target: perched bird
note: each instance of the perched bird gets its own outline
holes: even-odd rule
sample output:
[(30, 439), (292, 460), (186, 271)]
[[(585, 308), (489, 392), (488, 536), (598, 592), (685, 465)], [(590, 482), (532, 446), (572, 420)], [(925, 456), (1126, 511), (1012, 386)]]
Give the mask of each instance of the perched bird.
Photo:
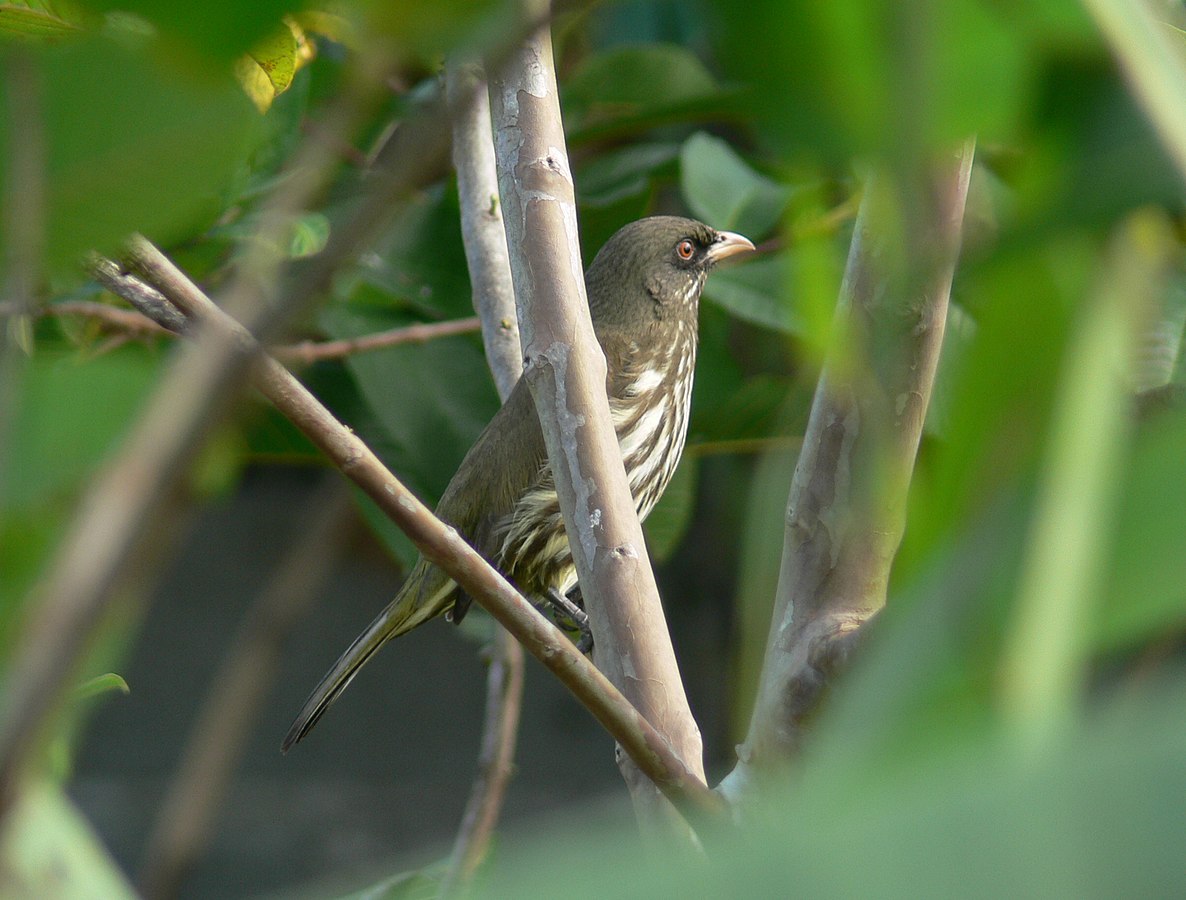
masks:
[[(679, 461), (686, 437), (697, 343), (698, 303), (707, 274), (718, 261), (755, 248), (748, 239), (683, 217), (644, 218), (619, 229), (599, 252), (585, 275), (591, 319), (607, 361), (607, 389), (613, 421), (639, 518), (645, 517), (659, 500)], [(435, 510), (528, 597), (563, 599), (576, 584), (577, 578), (539, 422), (528, 387), (522, 379), (466, 455)], [(285, 750), (303, 738), (359, 670), (384, 643), (445, 612), (459, 622), (472, 601), (441, 569), (420, 558), (397, 596), (345, 652), (313, 692), (283, 742)]]

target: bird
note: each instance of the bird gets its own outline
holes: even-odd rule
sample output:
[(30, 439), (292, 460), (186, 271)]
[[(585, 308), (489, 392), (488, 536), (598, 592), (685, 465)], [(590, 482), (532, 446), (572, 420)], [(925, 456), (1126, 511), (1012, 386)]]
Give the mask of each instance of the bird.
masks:
[[(678, 465), (686, 439), (698, 336), (698, 303), (709, 271), (721, 260), (755, 250), (753, 243), (741, 235), (678, 216), (653, 216), (625, 224), (602, 247), (584, 275), (593, 329), (607, 360), (607, 393), (613, 422), (639, 519), (653, 510)], [(576, 607), (565, 599), (577, 586), (577, 576), (533, 399), (522, 378), (468, 452), (437, 505), (436, 516), (454, 528), (525, 595), (570, 611)], [(421, 556), (395, 598), (341, 656), (310, 695), (282, 743), (284, 752), (304, 738), (364, 665), (385, 643), (442, 614), (459, 623), (473, 600), (443, 571)]]

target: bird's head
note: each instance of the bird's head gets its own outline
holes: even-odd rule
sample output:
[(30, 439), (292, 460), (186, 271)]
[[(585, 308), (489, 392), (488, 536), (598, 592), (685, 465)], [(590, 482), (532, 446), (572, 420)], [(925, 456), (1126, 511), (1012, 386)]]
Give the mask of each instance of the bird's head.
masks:
[(717, 262), (734, 255), (755, 250), (752, 242), (739, 234), (716, 230), (696, 220), (671, 216), (656, 216), (635, 221), (618, 230), (597, 254), (586, 275), (591, 311), (595, 320), (604, 322), (639, 317), (694, 316), (706, 276)]

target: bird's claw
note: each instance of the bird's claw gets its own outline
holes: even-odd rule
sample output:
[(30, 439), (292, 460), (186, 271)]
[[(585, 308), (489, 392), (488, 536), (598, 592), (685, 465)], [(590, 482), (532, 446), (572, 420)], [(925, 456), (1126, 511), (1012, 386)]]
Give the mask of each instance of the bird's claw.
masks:
[(560, 593), (555, 587), (547, 589), (546, 599), (553, 609), (569, 620), (574, 629), (580, 634), (579, 639), (576, 643), (577, 650), (586, 655), (593, 649), (593, 637), (589, 622), (588, 614), (568, 597)]

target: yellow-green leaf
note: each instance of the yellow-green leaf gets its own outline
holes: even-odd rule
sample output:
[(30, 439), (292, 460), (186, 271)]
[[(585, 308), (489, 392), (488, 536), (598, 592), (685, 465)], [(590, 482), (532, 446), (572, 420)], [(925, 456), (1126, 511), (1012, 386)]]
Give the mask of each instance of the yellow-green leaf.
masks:
[(246, 92), (261, 112), (266, 112), (276, 97), (289, 88), (296, 73), (314, 54), (314, 45), (306, 39), (304, 31), (296, 21), (286, 18), (282, 23), (235, 63), (235, 72)]
[(108, 692), (117, 691), (124, 694), (130, 694), (130, 689), (126, 681), (119, 675), (115, 673), (106, 673), (90, 679), (77, 686), (72, 694), (75, 701), (85, 700)]
[(64, 16), (59, 11), (46, 9), (44, 4), (9, 3), (0, 3), (0, 39), (8, 37), (23, 39), (48, 39), (64, 36), (81, 30), (78, 22)]

